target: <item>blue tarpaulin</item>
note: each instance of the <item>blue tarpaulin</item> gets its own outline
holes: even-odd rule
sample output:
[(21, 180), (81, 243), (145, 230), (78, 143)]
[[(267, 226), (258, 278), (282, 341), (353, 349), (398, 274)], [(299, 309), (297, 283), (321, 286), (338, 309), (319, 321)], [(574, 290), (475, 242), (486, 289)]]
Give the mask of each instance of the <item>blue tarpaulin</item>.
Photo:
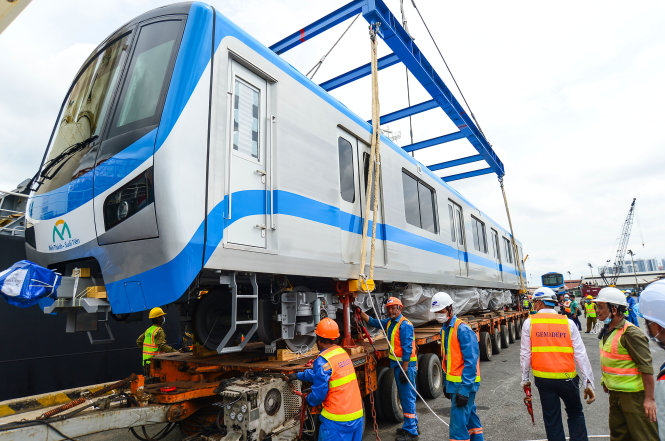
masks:
[(0, 272), (0, 294), (9, 304), (23, 308), (26, 308), (37, 304), (40, 299), (47, 297), (56, 292), (62, 277), (53, 271), (26, 260), (22, 260), (14, 264), (5, 271)]

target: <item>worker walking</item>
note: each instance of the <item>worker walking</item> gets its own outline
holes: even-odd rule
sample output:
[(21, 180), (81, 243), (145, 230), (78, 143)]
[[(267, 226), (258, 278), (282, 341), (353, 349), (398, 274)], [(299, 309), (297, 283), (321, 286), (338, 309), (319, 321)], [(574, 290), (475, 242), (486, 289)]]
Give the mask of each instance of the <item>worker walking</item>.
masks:
[(436, 313), (436, 320), (444, 324), (441, 329), (442, 355), (445, 377), (444, 389), (446, 396), (451, 399), (450, 427), (450, 440), (482, 441), (484, 439), (482, 426), (476, 410), (475, 397), (480, 385), (479, 358), (479, 343), (477, 334), (453, 313), (453, 301), (450, 295), (444, 292), (438, 292), (432, 298), (430, 312)]
[[(661, 348), (665, 350), (665, 284), (661, 283), (651, 283), (642, 293), (639, 305), (639, 316), (645, 319), (648, 332), (650, 339)], [(660, 368), (655, 387), (655, 395), (656, 407), (659, 435), (660, 441), (665, 441), (665, 362)]]
[(627, 304), (626, 312), (624, 314), (629, 322), (639, 327), (639, 323), (636, 315), (633, 309), (636, 303), (635, 299), (631, 295), (631, 290), (626, 290), (625, 293)]
[(587, 323), (587, 328), (586, 333), (590, 333), (595, 328), (597, 319), (596, 318), (596, 303), (592, 302), (593, 298), (590, 294), (586, 297), (585, 310), (585, 315)]
[(345, 350), (336, 344), (340, 335), (339, 328), (336, 322), (330, 318), (326, 317), (319, 322), (315, 331), (317, 338), (317, 346), (321, 350), (314, 362), (312, 368), (289, 376), (290, 381), (296, 379), (312, 383), (311, 392), (307, 395), (306, 400), (310, 406), (323, 406), (319, 418), (320, 423), (318, 440), (323, 441), (335, 440), (344, 441), (361, 441), (363, 429), (363, 403), (353, 363)]
[(416, 410), (416, 392), (414, 388), (416, 383), (417, 364), (416, 347), (414, 343), (414, 327), (402, 314), (403, 303), (396, 297), (390, 297), (386, 304), (386, 310), (389, 318), (380, 321), (373, 317), (369, 317), (365, 312), (361, 313), (362, 319), (370, 325), (377, 328), (384, 327), (394, 352), (389, 354), (390, 362), (397, 385), (404, 418), (403, 427), (397, 430), (397, 441), (417, 440), (419, 434)]
[(578, 317), (581, 315), (581, 306), (578, 302), (575, 295), (573, 293), (570, 308), (571, 306), (571, 317), (570, 317), (576, 325), (579, 331), (582, 329), (580, 321)]
[(563, 315), (557, 314), (554, 310), (557, 300), (556, 294), (550, 288), (540, 287), (533, 295), (534, 306), (537, 313), (526, 319), (523, 325), (521, 339), (520, 361), (522, 372), (522, 387), (530, 386), (529, 371), (533, 372), (535, 385), (538, 389), (548, 441), (565, 441), (566, 437), (563, 429), (560, 399), (564, 402), (567, 415), (568, 428), (571, 441), (588, 441), (584, 415), (579, 393), (579, 380), (575, 364), (577, 364), (584, 379), (584, 398), (589, 405), (595, 400), (592, 369), (579, 331), (574, 323)]
[(624, 313), (627, 307), (626, 297), (618, 288), (606, 287), (601, 290), (594, 301), (597, 305), (598, 318), (604, 321), (605, 325), (599, 336), (600, 340), (600, 356), (602, 375), (602, 383), (604, 391), (609, 394), (609, 424), (611, 441), (628, 441), (632, 440), (649, 441), (657, 441), (656, 406), (654, 395), (654, 382), (652, 360), (647, 338), (639, 328), (625, 320)]
[(151, 360), (154, 356), (162, 353), (175, 352), (175, 349), (166, 344), (166, 336), (163, 327), (166, 320), (166, 314), (161, 307), (152, 308), (149, 314), (149, 318), (153, 324), (142, 334), (138, 338), (136, 342), (138, 347), (142, 350), (142, 363), (145, 375), (149, 377), (149, 371)]

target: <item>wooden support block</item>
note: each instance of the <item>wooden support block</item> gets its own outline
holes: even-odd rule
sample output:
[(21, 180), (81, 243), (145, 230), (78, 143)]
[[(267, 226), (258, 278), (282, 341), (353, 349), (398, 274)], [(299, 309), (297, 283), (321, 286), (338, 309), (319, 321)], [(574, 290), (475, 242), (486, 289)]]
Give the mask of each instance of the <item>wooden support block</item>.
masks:
[(104, 286), (91, 286), (93, 287), (88, 287), (86, 290), (86, 296), (90, 298), (94, 298), (105, 299), (107, 298), (107, 294), (106, 290)]
[(318, 355), (319, 351), (316, 343), (310, 350), (304, 353), (296, 353), (288, 349), (277, 349), (275, 356), (270, 358), (271, 360), (276, 361), (288, 361)]
[(91, 272), (90, 268), (75, 268), (72, 272), (72, 277), (76, 277), (77, 276), (83, 278), (89, 278), (91, 274)]
[(356, 347), (349, 348), (345, 348), (345, 349), (350, 356), (357, 355), (363, 352), (364, 352), (364, 350), (363, 346), (354, 346)]
[(212, 356), (217, 355), (217, 351), (211, 350), (200, 344), (198, 342), (194, 342), (192, 350), (192, 353), (197, 357), (208, 357)]

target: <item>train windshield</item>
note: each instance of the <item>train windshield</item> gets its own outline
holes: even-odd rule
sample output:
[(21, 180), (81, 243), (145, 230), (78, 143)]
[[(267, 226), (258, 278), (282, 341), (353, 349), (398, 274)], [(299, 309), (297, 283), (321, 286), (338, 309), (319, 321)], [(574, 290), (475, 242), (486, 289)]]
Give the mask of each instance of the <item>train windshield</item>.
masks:
[(118, 81), (122, 63), (128, 52), (128, 35), (125, 35), (107, 47), (91, 60), (72, 88), (66, 100), (45, 162), (41, 172), (41, 184), (37, 193), (44, 193), (64, 185), (92, 168), (95, 156), (90, 151), (93, 139), (99, 136), (112, 99), (113, 90)]
[[(135, 43), (131, 44), (130, 32), (121, 37), (101, 51), (90, 61), (73, 86), (66, 100), (45, 162), (40, 173), (38, 195), (58, 188), (85, 174), (157, 126), (160, 118), (185, 21), (177, 18), (146, 23), (138, 28)], [(125, 62), (131, 52), (131, 59)], [(101, 143), (101, 151), (96, 147)]]
[(542, 280), (543, 286), (547, 286), (549, 287), (562, 285), (564, 283), (563, 276), (562, 274), (558, 273), (550, 273), (542, 275)]

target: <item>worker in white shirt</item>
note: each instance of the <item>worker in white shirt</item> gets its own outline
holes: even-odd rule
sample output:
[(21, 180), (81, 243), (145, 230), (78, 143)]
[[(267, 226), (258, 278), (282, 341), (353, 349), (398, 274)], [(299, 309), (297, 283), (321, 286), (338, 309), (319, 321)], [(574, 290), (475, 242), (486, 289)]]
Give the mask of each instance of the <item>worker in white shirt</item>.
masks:
[(574, 322), (563, 315), (557, 314), (554, 309), (557, 302), (556, 294), (549, 288), (541, 287), (533, 294), (533, 303), (537, 313), (526, 319), (522, 327), (520, 358), (522, 374), (522, 387), (531, 386), (529, 370), (533, 371), (535, 384), (538, 389), (548, 441), (566, 441), (561, 415), (561, 399), (566, 409), (570, 441), (588, 441), (582, 404), (579, 393), (579, 378), (575, 367), (576, 363), (584, 380), (584, 397), (589, 405), (595, 400), (593, 372), (579, 331)]

